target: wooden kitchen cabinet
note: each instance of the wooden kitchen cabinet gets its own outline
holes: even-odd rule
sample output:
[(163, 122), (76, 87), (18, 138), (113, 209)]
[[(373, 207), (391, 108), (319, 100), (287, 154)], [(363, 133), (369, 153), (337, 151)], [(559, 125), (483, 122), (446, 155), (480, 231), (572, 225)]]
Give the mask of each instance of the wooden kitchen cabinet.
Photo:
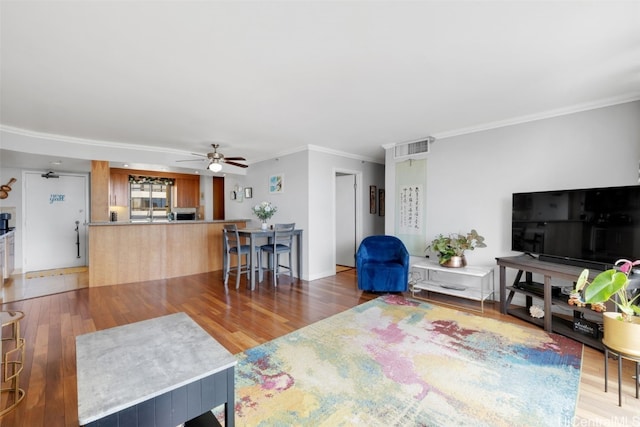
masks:
[(173, 203), (174, 207), (183, 208), (191, 208), (199, 206), (200, 196), (200, 177), (188, 178), (177, 177), (175, 181)]
[(138, 176), (165, 178), (170, 178), (174, 180), (174, 184), (171, 191), (172, 206), (180, 208), (194, 208), (200, 206), (200, 177), (191, 175), (141, 170), (111, 168), (110, 173), (109, 200), (109, 206), (123, 206), (128, 207), (130, 204), (130, 190), (129, 175)]
[(129, 191), (130, 187), (128, 174), (111, 171), (110, 176), (110, 186), (109, 205), (114, 206), (129, 206)]

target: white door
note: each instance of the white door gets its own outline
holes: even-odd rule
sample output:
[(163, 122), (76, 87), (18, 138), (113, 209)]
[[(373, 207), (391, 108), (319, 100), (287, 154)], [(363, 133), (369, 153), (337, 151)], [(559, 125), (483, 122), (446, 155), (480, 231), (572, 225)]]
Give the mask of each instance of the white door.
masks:
[(355, 185), (355, 175), (350, 175), (336, 174), (336, 240), (336, 264), (351, 267), (355, 267), (356, 235)]
[(24, 255), (24, 272), (61, 268), (82, 266), (86, 265), (86, 231), (88, 196), (88, 175), (58, 173), (59, 178), (44, 178), (40, 172), (25, 172), (24, 180), (25, 184), (24, 196), (25, 204), (24, 227), (25, 242)]

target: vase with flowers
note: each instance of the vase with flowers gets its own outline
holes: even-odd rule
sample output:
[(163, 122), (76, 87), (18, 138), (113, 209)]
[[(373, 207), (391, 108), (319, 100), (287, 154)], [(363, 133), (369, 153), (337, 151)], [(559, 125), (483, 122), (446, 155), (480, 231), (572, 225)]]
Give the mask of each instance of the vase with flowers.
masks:
[(271, 218), (277, 211), (277, 207), (273, 206), (270, 202), (263, 201), (252, 208), (253, 213), (262, 221), (261, 227), (263, 230), (267, 229), (267, 220)]

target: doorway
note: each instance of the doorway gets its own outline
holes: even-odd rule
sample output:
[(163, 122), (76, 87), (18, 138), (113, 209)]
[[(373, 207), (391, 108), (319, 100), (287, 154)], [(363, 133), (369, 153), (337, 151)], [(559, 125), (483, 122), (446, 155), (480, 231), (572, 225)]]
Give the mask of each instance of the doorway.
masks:
[(213, 220), (225, 220), (225, 208), (224, 185), (224, 177), (219, 177), (216, 176), (212, 177), (213, 181)]
[(361, 197), (357, 196), (361, 193), (361, 173), (356, 171), (336, 170), (334, 190), (335, 196), (335, 210), (334, 214), (335, 232), (335, 260), (336, 272), (342, 271), (355, 267), (355, 257), (358, 244), (361, 239), (362, 232), (361, 217), (362, 208)]
[(24, 172), (25, 211), (23, 223), (24, 230), (23, 271), (28, 272), (61, 268), (86, 266), (88, 194), (88, 175), (60, 173), (56, 174), (42, 174), (38, 172)]

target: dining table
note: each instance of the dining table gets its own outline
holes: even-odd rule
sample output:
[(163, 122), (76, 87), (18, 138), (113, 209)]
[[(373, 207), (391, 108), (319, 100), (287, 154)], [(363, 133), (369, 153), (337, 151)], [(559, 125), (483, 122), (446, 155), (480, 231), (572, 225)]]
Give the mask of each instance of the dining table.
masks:
[[(255, 247), (257, 239), (264, 238), (271, 242), (275, 234), (275, 230), (270, 228), (266, 229), (258, 228), (244, 228), (238, 229), (239, 237), (249, 238), (249, 244), (251, 248)], [(302, 278), (303, 270), (303, 264), (302, 260), (303, 254), (303, 229), (295, 229), (293, 233), (295, 238), (294, 240), (296, 249), (296, 269), (298, 278)], [(258, 265), (258, 261), (257, 257), (261, 255), (252, 250), (251, 252), (249, 269), (250, 273), (250, 289), (255, 291), (256, 277), (256, 266)], [(225, 249), (223, 253), (226, 254), (226, 247)]]

